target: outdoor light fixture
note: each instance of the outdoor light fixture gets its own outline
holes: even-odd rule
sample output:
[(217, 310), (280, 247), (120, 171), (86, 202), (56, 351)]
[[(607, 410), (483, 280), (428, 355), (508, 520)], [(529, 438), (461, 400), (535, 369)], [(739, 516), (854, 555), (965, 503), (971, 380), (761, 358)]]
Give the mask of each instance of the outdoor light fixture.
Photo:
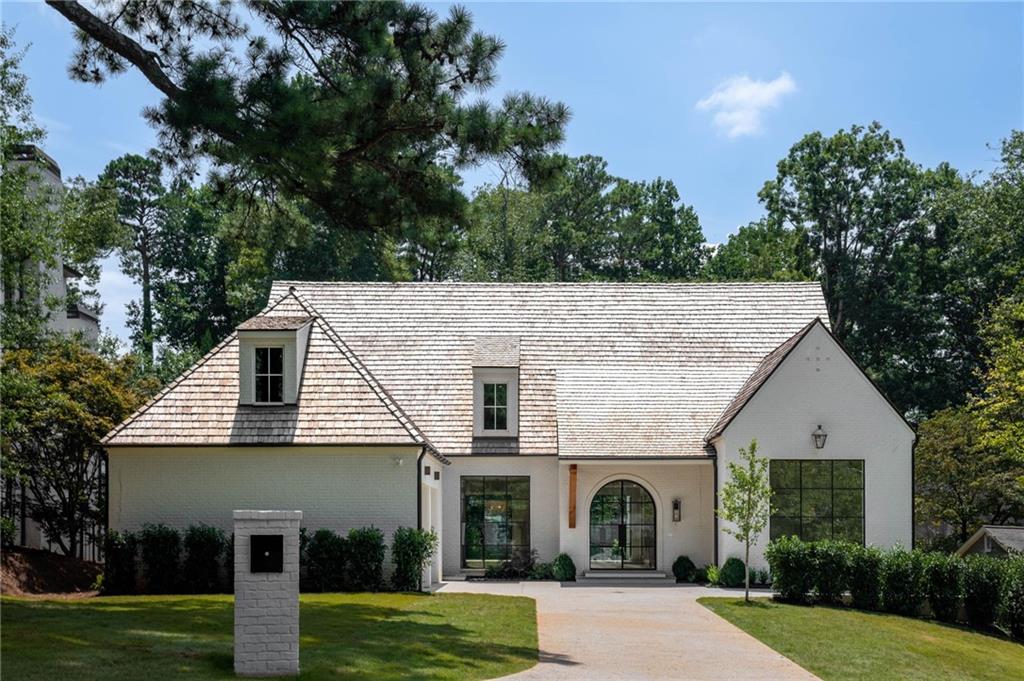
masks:
[(393, 461), (396, 466), (402, 466), (405, 460), (401, 457), (395, 457), (394, 456)]
[(673, 522), (680, 522), (681, 518), (681, 499), (675, 498), (672, 503), (672, 514)]
[(813, 441), (816, 449), (823, 449), (825, 445), (827, 437), (827, 433), (823, 431), (822, 427), (819, 423), (816, 430), (812, 434)]

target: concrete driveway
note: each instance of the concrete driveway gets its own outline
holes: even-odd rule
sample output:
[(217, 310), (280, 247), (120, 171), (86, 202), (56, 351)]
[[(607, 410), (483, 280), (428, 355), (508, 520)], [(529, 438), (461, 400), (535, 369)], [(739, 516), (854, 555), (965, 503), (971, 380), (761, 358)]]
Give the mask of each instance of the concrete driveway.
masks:
[(664, 679), (707, 679), (808, 680), (816, 677), (697, 603), (697, 597), (734, 595), (720, 590), (685, 585), (599, 580), (570, 584), (543, 582), (500, 583), (484, 582), (450, 582), (438, 589), (443, 592), (465, 592), (528, 596), (537, 601), (540, 661), (533, 669), (505, 678), (518, 680), (579, 679), (594, 681)]

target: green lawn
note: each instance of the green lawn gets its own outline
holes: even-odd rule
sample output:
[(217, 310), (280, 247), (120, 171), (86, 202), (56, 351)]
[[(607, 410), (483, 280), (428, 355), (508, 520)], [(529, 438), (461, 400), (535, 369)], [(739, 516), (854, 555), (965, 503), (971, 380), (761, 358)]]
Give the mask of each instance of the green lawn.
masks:
[[(304, 594), (301, 598), (300, 665), (303, 679), (486, 679), (534, 666), (538, 658), (535, 606), (533, 599), (470, 594)], [(233, 679), (233, 612), (231, 596), (99, 597), (74, 601), (43, 601), (3, 598), (0, 643), (4, 677), (24, 681), (62, 679)]]
[(699, 598), (700, 603), (824, 680), (891, 679), (930, 681), (985, 679), (1000, 681), (1021, 677), (1024, 666), (1024, 646), (959, 627), (885, 614), (822, 606), (809, 607), (776, 603), (768, 599), (756, 599), (751, 606), (736, 598)]

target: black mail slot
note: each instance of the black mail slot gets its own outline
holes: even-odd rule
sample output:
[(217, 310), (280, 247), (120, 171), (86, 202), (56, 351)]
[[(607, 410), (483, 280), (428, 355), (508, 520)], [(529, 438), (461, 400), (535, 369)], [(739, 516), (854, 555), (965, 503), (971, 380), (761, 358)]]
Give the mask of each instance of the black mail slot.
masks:
[(257, 573), (283, 572), (283, 535), (278, 534), (274, 535), (250, 535), (250, 572)]

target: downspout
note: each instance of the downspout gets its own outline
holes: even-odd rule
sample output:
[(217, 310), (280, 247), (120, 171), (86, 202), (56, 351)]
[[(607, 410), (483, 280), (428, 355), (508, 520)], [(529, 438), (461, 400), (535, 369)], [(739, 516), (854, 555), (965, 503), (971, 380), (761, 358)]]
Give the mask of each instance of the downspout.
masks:
[(427, 451), (426, 446), (423, 446), (420, 453), (417, 458), (417, 463), (415, 467), (416, 481), (416, 528), (422, 530), (422, 483), (420, 477), (421, 473), (422, 463)]
[(719, 565), (719, 519), (717, 511), (718, 507), (718, 476), (717, 453), (712, 458), (713, 469), (714, 473), (713, 477), (714, 491), (713, 497), (714, 501), (713, 518), (714, 516), (714, 563), (717, 568)]
[(918, 440), (916, 433), (912, 443), (911, 454), (911, 551), (916, 547), (916, 452), (916, 448)]

